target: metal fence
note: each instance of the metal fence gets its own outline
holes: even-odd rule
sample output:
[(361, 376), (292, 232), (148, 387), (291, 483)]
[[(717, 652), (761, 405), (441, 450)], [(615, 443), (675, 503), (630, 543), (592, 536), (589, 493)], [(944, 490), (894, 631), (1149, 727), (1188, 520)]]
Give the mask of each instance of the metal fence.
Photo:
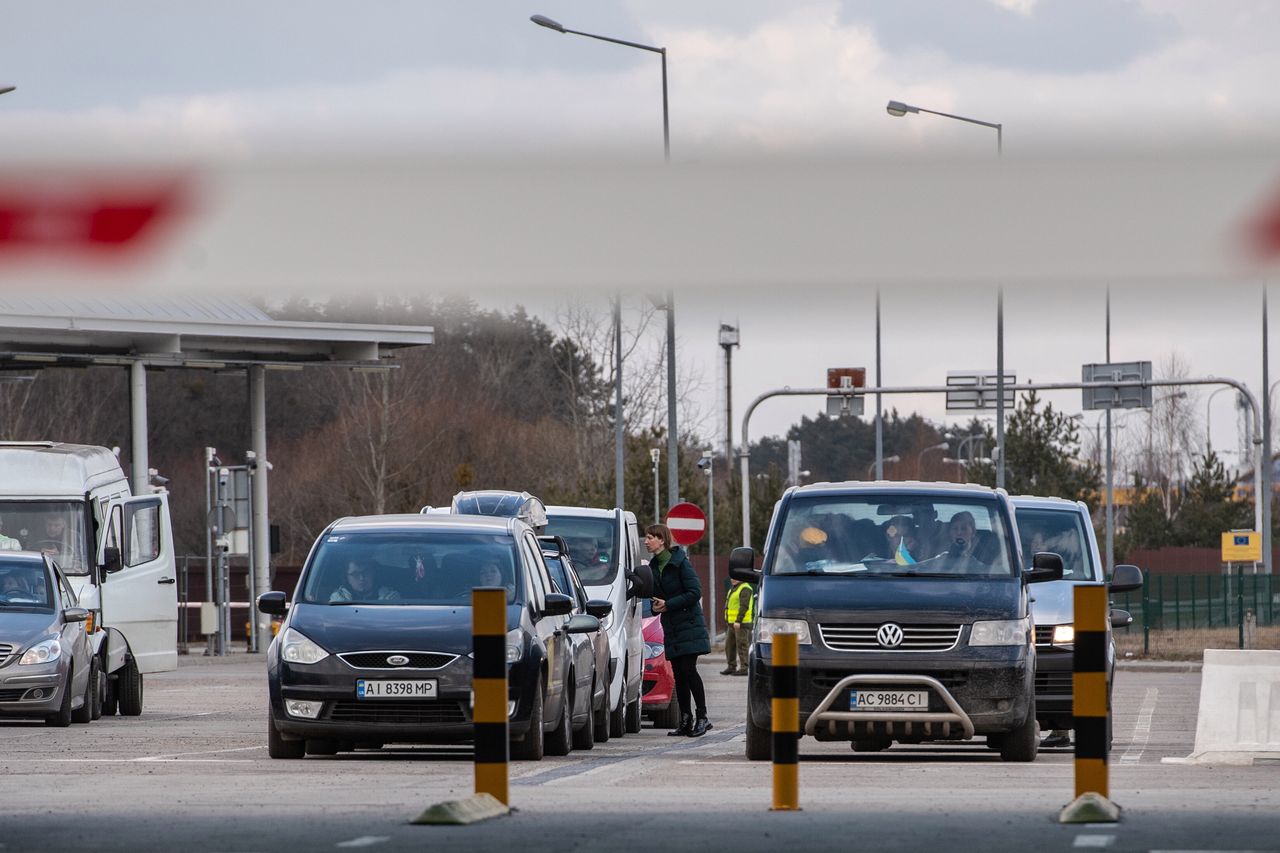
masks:
[(1276, 600), (1277, 591), (1271, 575), (1234, 573), (1230, 574), (1163, 575), (1144, 572), (1144, 587), (1138, 591), (1117, 594), (1112, 597), (1113, 606), (1130, 612), (1134, 621), (1127, 631), (1131, 633), (1146, 628), (1153, 630), (1180, 630), (1237, 627), (1245, 611), (1252, 611), (1259, 626), (1277, 625), (1276, 615), (1280, 608)]

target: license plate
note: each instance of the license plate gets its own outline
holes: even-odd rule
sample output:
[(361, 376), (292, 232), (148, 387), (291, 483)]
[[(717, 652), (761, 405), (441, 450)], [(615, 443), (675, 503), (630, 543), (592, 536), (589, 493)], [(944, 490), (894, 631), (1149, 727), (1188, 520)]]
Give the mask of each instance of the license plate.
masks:
[(437, 695), (437, 681), (433, 679), (429, 680), (373, 680), (359, 679), (356, 683), (357, 699), (434, 699)]
[(861, 690), (852, 690), (850, 697), (850, 711), (925, 711), (928, 707), (928, 691)]

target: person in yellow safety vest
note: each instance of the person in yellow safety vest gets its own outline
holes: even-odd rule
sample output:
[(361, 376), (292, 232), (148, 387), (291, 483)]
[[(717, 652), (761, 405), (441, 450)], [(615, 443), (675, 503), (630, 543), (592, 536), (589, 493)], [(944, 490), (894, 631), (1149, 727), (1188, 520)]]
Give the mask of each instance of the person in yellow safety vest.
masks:
[(727, 666), (720, 674), (744, 676), (748, 675), (748, 657), (754, 611), (754, 591), (753, 586), (733, 578), (731, 588), (726, 598), (725, 611), (726, 632), (725, 637), (725, 647)]

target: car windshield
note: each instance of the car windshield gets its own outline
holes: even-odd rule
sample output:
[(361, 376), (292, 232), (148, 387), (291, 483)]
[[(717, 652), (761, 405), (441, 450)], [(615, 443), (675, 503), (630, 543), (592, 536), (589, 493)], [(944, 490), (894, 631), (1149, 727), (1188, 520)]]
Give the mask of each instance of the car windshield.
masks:
[(28, 609), (53, 610), (54, 595), (50, 580), (43, 564), (29, 560), (17, 560), (0, 557), (0, 609)]
[(546, 534), (564, 537), (580, 580), (585, 586), (611, 584), (617, 574), (617, 545), (615, 533), (615, 521), (612, 517), (594, 518), (550, 515)]
[(1008, 577), (1013, 575), (1010, 542), (997, 501), (911, 495), (858, 494), (797, 496), (789, 502), (770, 571), (774, 574), (815, 574), (860, 577), (876, 576), (958, 578), (963, 577)]
[(0, 550), (20, 550), (41, 551), (49, 555), (67, 575), (86, 575), (90, 569), (86, 552), (85, 510), (83, 501), (27, 501), (7, 500), (0, 502)]
[(506, 586), (508, 603), (521, 600), (522, 577), (513, 539), (509, 535), (446, 531), (355, 532), (330, 532), (323, 536), (305, 571), (301, 602), (320, 604), (431, 605), (469, 605), (473, 587)]
[(1093, 581), (1100, 580), (1097, 567), (1092, 558), (1092, 550), (1089, 546), (1082, 513), (1072, 510), (1035, 509), (1018, 507), (1015, 511), (1018, 530), (1025, 564), (1030, 569), (1035, 552), (1050, 552), (1058, 554), (1063, 562), (1063, 579), (1075, 581)]

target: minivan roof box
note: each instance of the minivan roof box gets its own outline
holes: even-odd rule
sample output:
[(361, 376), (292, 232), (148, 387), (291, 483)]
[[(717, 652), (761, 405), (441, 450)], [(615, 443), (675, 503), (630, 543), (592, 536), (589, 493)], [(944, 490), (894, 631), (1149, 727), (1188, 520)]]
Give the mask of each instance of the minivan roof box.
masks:
[(546, 508), (540, 499), (526, 492), (519, 492), (500, 490), (461, 491), (453, 497), (451, 509), (454, 514), (469, 515), (483, 515), (519, 518), (539, 533), (543, 531), (548, 523)]

